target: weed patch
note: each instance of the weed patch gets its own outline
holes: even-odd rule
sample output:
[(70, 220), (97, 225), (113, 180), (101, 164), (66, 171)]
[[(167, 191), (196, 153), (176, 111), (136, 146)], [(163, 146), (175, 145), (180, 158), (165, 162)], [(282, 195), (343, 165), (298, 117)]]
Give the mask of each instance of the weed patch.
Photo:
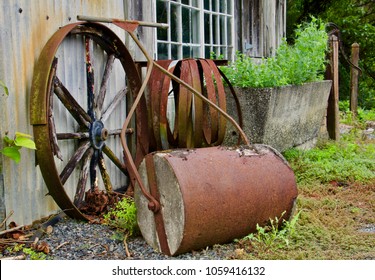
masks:
[[(299, 186), (299, 196), (297, 202), (297, 209), (300, 213), (293, 227), (293, 234), (288, 235), (288, 245), (286, 246), (282, 232), (272, 232), (267, 233), (261, 230), (249, 237), (240, 240), (237, 244), (238, 249), (233, 254), (233, 258), (238, 259), (375, 259), (375, 234), (361, 231), (364, 225), (374, 224), (375, 215), (374, 211), (375, 195), (375, 181), (364, 184), (354, 184), (344, 188), (327, 184), (307, 184)], [(268, 234), (272, 234), (267, 237), (261, 237)], [(275, 234), (280, 236), (274, 239)]]
[(354, 132), (343, 136), (341, 141), (326, 141), (319, 144), (316, 148), (306, 151), (292, 149), (283, 153), (295, 172), (299, 192), (296, 209), (300, 213), (293, 227), (293, 234), (287, 235), (287, 246), (282, 231), (275, 231), (272, 227), (268, 228), (268, 232), (259, 228), (257, 232), (242, 239), (237, 244), (237, 248), (234, 252), (232, 258), (239, 259), (312, 259), (320, 260), (341, 259), (375, 259), (375, 233), (371, 230), (362, 230), (366, 228), (374, 228), (375, 221), (375, 140), (362, 141), (355, 126)]
[(252, 247), (256, 249), (260, 248), (268, 250), (273, 249), (279, 249), (283, 248), (288, 247), (290, 238), (295, 235), (295, 227), (299, 216), (301, 212), (296, 215), (289, 221), (281, 219), (285, 212), (279, 217), (281, 218), (276, 217), (269, 220), (269, 225), (262, 227), (257, 224), (256, 227), (257, 233), (252, 233), (242, 239), (242, 242), (250, 241)]
[(338, 182), (366, 182), (375, 179), (375, 143), (356, 143), (345, 141), (338, 142), (328, 141), (323, 143), (317, 148), (305, 151), (294, 149), (286, 151), (284, 155), (291, 165), (295, 173), (298, 183), (304, 183), (316, 181), (323, 183), (335, 181)]
[(115, 208), (109, 211), (108, 213), (104, 215), (104, 224), (105, 224), (116, 229), (126, 236), (130, 236), (139, 234), (139, 228), (137, 222), (136, 214), (137, 212), (134, 201), (131, 197), (125, 197), (120, 201), (116, 204)]
[(31, 248), (25, 246), (25, 244), (18, 244), (13, 247), (7, 247), (6, 250), (11, 253), (17, 253), (21, 252), (21, 253), (25, 254), (26, 258), (32, 260), (47, 260), (48, 258), (48, 256), (43, 252), (38, 252)]

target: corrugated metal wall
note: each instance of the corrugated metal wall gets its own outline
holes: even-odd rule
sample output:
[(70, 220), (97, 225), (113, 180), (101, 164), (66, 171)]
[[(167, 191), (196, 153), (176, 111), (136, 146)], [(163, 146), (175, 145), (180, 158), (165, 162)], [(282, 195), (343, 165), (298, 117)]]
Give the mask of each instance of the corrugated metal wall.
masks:
[[(43, 47), (47, 41), (58, 28), (65, 25), (76, 21), (76, 16), (80, 14), (84, 15), (154, 21), (154, 2), (150, 0), (5, 0), (0, 0), (0, 80), (6, 84), (10, 93), (7, 97), (0, 88), (0, 138), (7, 134), (13, 137), (16, 131), (32, 134), (32, 129), (29, 116), (30, 92), (34, 66)], [(29, 224), (36, 220), (58, 211), (59, 209), (51, 197), (45, 195), (48, 191), (45, 185), (39, 170), (35, 165), (34, 151), (22, 150), (22, 158), (20, 163), (16, 164), (7, 158), (0, 156), (0, 222), (10, 211), (15, 211), (9, 221), (14, 221), (18, 224)], [(238, 49), (244, 50), (245, 41), (253, 46), (248, 54), (258, 56), (269, 55), (278, 44), (285, 31), (285, 10), (286, 0), (237, 0), (236, 5), (240, 20), (236, 20), (238, 31), (243, 33), (240, 37)], [(155, 31), (150, 28), (139, 28), (138, 35), (151, 54), (155, 46)], [(144, 60), (144, 58), (119, 28), (109, 25), (120, 37), (125, 39), (126, 44), (130, 52), (134, 54), (137, 60)], [(66, 72), (63, 76), (72, 83), (78, 83), (80, 73)], [(75, 48), (67, 44), (64, 51), (69, 54), (69, 48)], [(65, 65), (62, 59), (59, 64), (60, 69), (64, 69)], [(64, 127), (64, 117), (59, 124)], [(121, 78), (115, 80), (115, 85)], [(268, 44), (263, 41), (267, 40)]]
[[(32, 129), (29, 118), (29, 108), (30, 90), (34, 65), (44, 45), (54, 32), (60, 27), (75, 21), (78, 14), (119, 18), (124, 18), (126, 1), (122, 0), (39, 0), (1, 0), (0, 5), (0, 80), (4, 82), (9, 89), (9, 97), (0, 90), (0, 132), (1, 138), (6, 132), (12, 137), (16, 131), (32, 134)], [(47, 191), (39, 170), (35, 165), (34, 151), (22, 150), (22, 158), (20, 163), (16, 164), (12, 161), (4, 157), (0, 157), (0, 194), (1, 198), (0, 217), (1, 222), (7, 213), (14, 212), (9, 221), (14, 221), (18, 224), (29, 224), (33, 221), (39, 219), (57, 211), (58, 208), (51, 197), (47, 196)], [(124, 32), (117, 28), (116, 32), (124, 38)], [(68, 75), (75, 75), (73, 72)]]

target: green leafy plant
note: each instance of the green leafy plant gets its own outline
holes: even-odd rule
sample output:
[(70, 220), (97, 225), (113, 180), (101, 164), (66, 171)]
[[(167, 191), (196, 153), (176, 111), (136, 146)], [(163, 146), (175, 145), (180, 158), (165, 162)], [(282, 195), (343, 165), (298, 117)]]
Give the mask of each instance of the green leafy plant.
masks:
[(323, 79), (323, 74), (325, 69), (327, 45), (328, 36), (323, 22), (313, 17), (310, 22), (299, 25), (295, 31), (296, 37), (294, 45), (288, 45), (285, 38), (277, 50), (275, 57), (263, 58), (260, 63), (256, 62), (252, 58), (238, 52), (235, 61), (226, 67), (220, 67), (233, 85), (240, 87), (276, 87), (290, 84), (295, 85), (321, 80)]
[(4, 145), (3, 149), (0, 149), (0, 153), (15, 161), (18, 164), (21, 159), (21, 155), (19, 150), (23, 147), (29, 149), (36, 149), (36, 147), (31, 135), (25, 134), (20, 132), (16, 132), (14, 138), (10, 138), (6, 135), (3, 137)]
[(112, 227), (117, 229), (122, 232), (127, 236), (135, 235), (139, 233), (139, 228), (137, 222), (136, 216), (137, 212), (133, 198), (125, 197), (117, 203), (114, 208), (104, 215), (104, 223)]
[[(36, 149), (35, 143), (32, 139), (31, 135), (19, 132), (16, 132), (14, 138), (9, 138), (7, 134), (3, 137), (4, 146), (1, 150), (0, 148), (0, 153), (9, 158), (13, 160), (18, 164), (21, 158), (21, 155), (19, 150), (23, 147), (29, 149)], [(4, 88), (5, 93), (8, 97), (9, 91), (5, 84), (0, 80), (0, 87)]]
[(296, 233), (295, 229), (298, 219), (300, 215), (301, 211), (300, 210), (293, 218), (289, 220), (280, 220), (285, 213), (285, 212), (282, 213), (280, 218), (276, 217), (269, 220), (269, 224), (263, 227), (258, 224), (256, 226), (257, 233), (252, 233), (243, 238), (242, 241), (250, 241), (253, 247), (261, 247), (267, 249), (280, 249), (289, 246), (289, 241)]
[(31, 248), (27, 247), (25, 247), (25, 244), (18, 244), (12, 247), (7, 247), (7, 250), (9, 253), (13, 253), (22, 252), (26, 255), (27, 255), (30, 260), (45, 260), (47, 259), (47, 255), (46, 254), (42, 252), (38, 252)]
[(17, 244), (12, 247), (7, 247), (6, 250), (10, 253), (22, 251), (25, 246), (25, 244)]
[(25, 254), (29, 256), (30, 260), (45, 260), (47, 259), (47, 255), (45, 253), (41, 252), (37, 252), (31, 248), (24, 248), (23, 251)]

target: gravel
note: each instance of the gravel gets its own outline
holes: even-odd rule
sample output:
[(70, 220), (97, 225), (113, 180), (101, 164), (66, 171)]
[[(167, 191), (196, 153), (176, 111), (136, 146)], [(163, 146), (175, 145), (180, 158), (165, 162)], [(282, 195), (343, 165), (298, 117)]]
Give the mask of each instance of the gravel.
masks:
[(119, 233), (105, 225), (99, 224), (92, 224), (85, 222), (77, 221), (69, 218), (65, 218), (52, 227), (52, 233), (47, 233), (42, 236), (39, 242), (47, 242), (50, 251), (48, 255), (48, 259), (61, 260), (120, 260), (124, 259), (141, 260), (168, 260), (172, 259), (195, 260), (215, 260), (228, 259), (233, 253), (235, 249), (235, 244), (217, 245), (198, 251), (182, 254), (175, 257), (170, 257), (155, 251), (146, 243), (142, 237), (130, 237), (127, 241), (127, 245), (130, 256), (127, 255), (126, 247)]
[(375, 233), (375, 224), (369, 224), (363, 227), (364, 228), (359, 229), (359, 232), (368, 233)]

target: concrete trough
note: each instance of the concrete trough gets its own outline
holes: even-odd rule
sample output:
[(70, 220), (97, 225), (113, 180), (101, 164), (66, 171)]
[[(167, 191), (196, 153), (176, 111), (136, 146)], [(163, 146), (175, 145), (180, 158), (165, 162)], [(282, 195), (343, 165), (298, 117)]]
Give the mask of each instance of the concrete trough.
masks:
[[(319, 134), (325, 130), (325, 119), (331, 86), (331, 81), (326, 81), (314, 82), (301, 85), (293, 85), (274, 88), (234, 88), (237, 92), (243, 115), (244, 125), (243, 130), (252, 143), (261, 143), (269, 145), (281, 152), (289, 148), (296, 147), (301, 147), (310, 148), (315, 144)], [(231, 146), (237, 144), (238, 134), (232, 126), (228, 124), (224, 145)], [(227, 94), (227, 112), (233, 115), (236, 111), (235, 103), (230, 94)]]

